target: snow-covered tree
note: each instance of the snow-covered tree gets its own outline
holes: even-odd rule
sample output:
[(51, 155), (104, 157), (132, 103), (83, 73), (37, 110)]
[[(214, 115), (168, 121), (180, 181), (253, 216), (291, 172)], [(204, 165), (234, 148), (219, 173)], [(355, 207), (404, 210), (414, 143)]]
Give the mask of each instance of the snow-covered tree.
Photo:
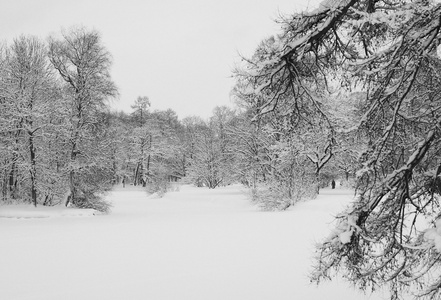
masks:
[(156, 110), (152, 112), (148, 110), (150, 103), (147, 97), (139, 97), (132, 107), (134, 110), (130, 117), (125, 138), (127, 146), (126, 153), (127, 159), (126, 176), (133, 178), (133, 185), (142, 185), (147, 188), (150, 192), (158, 192), (163, 193), (167, 191), (169, 187), (169, 182), (177, 180), (185, 175), (185, 163), (183, 142), (181, 139), (182, 126), (175, 112), (170, 109), (163, 111)]
[(146, 96), (139, 96), (135, 101), (135, 102), (131, 107), (133, 110), (132, 116), (134, 119), (134, 121), (138, 123), (140, 128), (141, 127), (142, 127), (146, 120), (148, 113), (148, 109), (150, 108), (151, 104), (149, 98)]
[[(64, 192), (54, 186), (62, 185), (62, 175), (52, 173), (52, 166), (49, 161), (54, 153), (52, 135), (54, 128), (52, 121), (55, 115), (62, 118), (61, 95), (46, 54), (47, 50), (43, 42), (34, 37), (21, 36), (13, 41), (12, 45), (7, 47), (2, 58), (3, 67), (0, 75), (3, 94), (1, 102), (0, 122), (3, 130), (1, 134), (2, 156), (3, 160), (0, 164), (2, 171), (2, 196), (17, 201), (31, 201), (35, 206), (39, 202), (43, 204), (49, 204)], [(58, 152), (62, 151), (62, 147), (58, 144)]]
[[(232, 141), (228, 136), (228, 130), (229, 124), (234, 117), (234, 111), (224, 107), (218, 107), (213, 110), (213, 115), (208, 122), (196, 119), (196, 124), (189, 124), (186, 125), (191, 135), (190, 146), (190, 156), (188, 168), (186, 173), (191, 182), (199, 186), (206, 186), (212, 189), (222, 185), (227, 184), (234, 180), (236, 172), (233, 167), (235, 159), (234, 153), (232, 151)], [(193, 128), (188, 128), (191, 125)]]
[(64, 89), (69, 102), (69, 120), (70, 130), (68, 140), (70, 151), (69, 156), (70, 162), (68, 168), (70, 194), (66, 203), (70, 202), (75, 206), (93, 205), (97, 200), (97, 192), (104, 189), (111, 178), (107, 163), (100, 159), (101, 152), (106, 150), (106, 142), (99, 139), (101, 129), (99, 125), (101, 114), (106, 108), (108, 98), (113, 97), (118, 93), (110, 77), (110, 70), (111, 62), (110, 55), (102, 45), (100, 35), (94, 31), (88, 31), (84, 28), (74, 28), (68, 32), (64, 32), (61, 38), (52, 37), (49, 41), (49, 57), (52, 64), (64, 82)]
[[(338, 133), (352, 135), (354, 140), (364, 142), (358, 162), (361, 166), (357, 173), (357, 201), (340, 216), (337, 231), (320, 246), (314, 280), (329, 278), (337, 270), (363, 290), (388, 285), (393, 299), (398, 299), (409, 289), (418, 296), (433, 299), (441, 297), (441, 279), (439, 270), (440, 252), (438, 231), (419, 225), (427, 220), (433, 224), (440, 216), (440, 160), (441, 138), (439, 110), (441, 99), (441, 61), (437, 51), (441, 38), (441, 5), (425, 0), (407, 1), (338, 0), (323, 2), (315, 11), (287, 16), (280, 21), (282, 28), (281, 34), (267, 41), (237, 74), (242, 93), (256, 102), (255, 119), (267, 115), (283, 105), (298, 126), (305, 128), (305, 124), (321, 123), (329, 129), (333, 140)], [(357, 122), (348, 126), (336, 123), (327, 107), (328, 98), (339, 89), (358, 92), (364, 96), (357, 104), (359, 109)]]
[[(270, 170), (265, 179), (265, 185), (270, 192), (265, 194), (272, 207), (285, 209), (303, 197), (312, 197), (312, 193), (303, 193), (298, 190), (294, 191), (291, 187), (302, 186), (309, 189), (311, 183), (315, 182), (317, 193), (320, 181), (320, 172), (333, 155), (333, 148), (335, 137), (335, 131), (325, 109), (325, 105), (320, 101), (330, 94), (326, 88), (326, 80), (317, 76), (318, 68), (313, 69), (314, 63), (312, 57), (305, 57), (297, 65), (293, 65), (285, 70), (281, 70), (278, 61), (282, 52), (282, 38), (274, 36), (263, 41), (250, 59), (245, 59), (245, 66), (236, 70), (237, 83), (234, 92), (239, 102), (249, 112), (254, 114), (253, 121), (255, 125), (267, 138), (266, 142), (270, 161)], [(304, 174), (305, 180), (302, 184), (294, 184), (294, 178), (292, 174)], [(274, 202), (274, 197), (283, 199), (282, 203)], [(289, 148), (283, 154), (279, 152), (285, 147)], [(307, 167), (308, 163), (315, 168)], [(267, 164), (266, 160), (260, 162)], [(274, 196), (276, 190), (278, 195)], [(281, 160), (282, 156), (286, 161)]]
[(29, 180), (30, 198), (35, 207), (37, 204), (37, 186), (42, 186), (37, 169), (41, 169), (41, 163), (38, 158), (44, 156), (38, 150), (45, 150), (40, 147), (37, 148), (39, 139), (43, 137), (41, 133), (43, 127), (48, 126), (44, 122), (44, 114), (52, 111), (54, 97), (53, 96), (53, 73), (50, 69), (46, 54), (46, 46), (36, 38), (22, 36), (14, 41), (9, 53), (8, 62), (10, 75), (9, 79), (14, 88), (12, 91), (16, 102), (16, 115), (19, 119), (16, 135), (16, 142), (19, 141), (20, 132), (23, 131), (27, 153), (21, 153), (20, 157), (25, 157), (23, 175), (29, 174)]
[(145, 185), (147, 180), (146, 176), (148, 176), (150, 159), (151, 155), (150, 151), (152, 147), (152, 134), (150, 128), (149, 129), (151, 121), (149, 117), (149, 112), (148, 110), (151, 104), (148, 97), (143, 97), (139, 96), (132, 107), (133, 111), (131, 115), (134, 128), (131, 130), (130, 135), (131, 155), (135, 164), (133, 179), (133, 183), (135, 186), (141, 184)]
[(249, 113), (243, 113), (236, 117), (234, 121), (228, 128), (228, 135), (231, 140), (232, 151), (235, 156), (235, 162), (237, 177), (237, 181), (255, 190), (260, 183), (264, 181), (270, 172), (271, 164), (269, 154), (268, 156), (270, 143), (267, 136), (256, 123), (253, 123)]
[(179, 136), (182, 131), (182, 127), (178, 120), (176, 113), (173, 110), (169, 109), (165, 111), (156, 111), (151, 114), (151, 120), (150, 127), (152, 135), (152, 146), (148, 162), (149, 162), (148, 187), (150, 191), (157, 192), (162, 194), (168, 191), (170, 187), (170, 182), (177, 181), (185, 175), (185, 154), (182, 140)]

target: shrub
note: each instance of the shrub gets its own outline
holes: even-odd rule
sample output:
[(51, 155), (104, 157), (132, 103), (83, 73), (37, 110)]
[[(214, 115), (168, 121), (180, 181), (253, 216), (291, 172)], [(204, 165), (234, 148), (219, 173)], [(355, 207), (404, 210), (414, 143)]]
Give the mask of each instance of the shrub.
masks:
[(268, 181), (257, 185), (257, 187), (251, 189), (251, 197), (253, 202), (266, 211), (285, 210), (296, 203), (303, 200), (316, 198), (316, 189), (314, 181), (308, 177), (299, 177), (297, 178), (290, 178), (289, 183), (277, 181)]

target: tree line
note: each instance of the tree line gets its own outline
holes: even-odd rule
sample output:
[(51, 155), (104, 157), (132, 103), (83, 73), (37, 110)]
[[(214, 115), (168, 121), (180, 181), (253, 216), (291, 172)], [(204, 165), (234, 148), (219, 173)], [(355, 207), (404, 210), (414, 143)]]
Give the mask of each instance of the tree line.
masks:
[(145, 186), (150, 192), (166, 193), (174, 180), (212, 188), (240, 181), (252, 189), (253, 198), (266, 209), (285, 209), (303, 197), (312, 196), (317, 192), (321, 181), (337, 176), (337, 166), (342, 167), (337, 161), (325, 172), (324, 165), (337, 155), (324, 140), (311, 136), (302, 136), (293, 131), (288, 119), (276, 117), (271, 121), (255, 120), (255, 108), (235, 91), (240, 108), (216, 107), (208, 121), (196, 116), (179, 120), (174, 110), (151, 111), (149, 98), (144, 96), (135, 100), (130, 113), (110, 111), (109, 104), (119, 93), (110, 76), (111, 55), (103, 46), (99, 33), (82, 27), (65, 31), (44, 41), (28, 36), (20, 36), (10, 44), (0, 47), (0, 203), (31, 203), (35, 205), (55, 205), (62, 204), (108, 211), (110, 206), (103, 198), (103, 193), (116, 184), (129, 184)]

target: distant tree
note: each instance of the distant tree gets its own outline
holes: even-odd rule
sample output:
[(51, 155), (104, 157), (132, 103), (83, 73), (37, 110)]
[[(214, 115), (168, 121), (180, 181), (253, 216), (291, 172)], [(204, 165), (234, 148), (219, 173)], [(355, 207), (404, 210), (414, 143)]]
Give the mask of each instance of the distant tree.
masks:
[(135, 101), (135, 103), (130, 107), (134, 110), (132, 114), (132, 115), (135, 121), (140, 125), (137, 126), (142, 127), (146, 120), (146, 118), (148, 114), (148, 110), (151, 105), (149, 98), (146, 96), (139, 96)]
[(175, 181), (185, 176), (185, 152), (181, 135), (183, 127), (174, 111), (170, 109), (163, 111), (159, 110), (151, 111), (147, 110), (150, 105), (147, 97), (139, 97), (136, 102), (132, 107), (134, 110), (130, 117), (130, 124), (125, 139), (128, 146), (127, 151), (127, 166), (126, 171), (130, 173), (133, 180), (133, 185), (140, 185), (147, 187), (148, 191), (152, 193), (157, 192), (161, 194), (167, 192), (170, 187), (170, 182)]
[[(168, 180), (175, 180), (185, 176), (185, 151), (183, 145), (184, 142), (181, 136), (183, 132), (183, 127), (174, 111), (170, 109), (163, 111), (155, 111), (152, 115), (153, 120), (155, 121), (155, 126), (157, 134), (155, 140), (160, 141), (155, 144), (157, 144), (155, 154), (153, 158), (153, 163), (152, 176), (160, 177), (156, 179), (166, 178)], [(159, 165), (162, 170), (163, 171), (155, 170)]]
[(267, 136), (257, 124), (252, 122), (249, 114), (243, 113), (237, 117), (232, 125), (228, 127), (228, 134), (232, 142), (232, 151), (235, 155), (235, 160), (237, 175), (237, 180), (248, 187), (255, 189), (259, 183), (264, 182), (270, 173), (271, 164), (269, 155), (270, 151), (270, 142)]
[(184, 134), (183, 132), (184, 137), (183, 144), (186, 160), (185, 158), (184, 169), (186, 175), (187, 171), (190, 165), (191, 160), (194, 158), (196, 151), (196, 144), (198, 140), (198, 133), (206, 127), (205, 121), (199, 117), (193, 116), (191, 117), (187, 117), (182, 120), (182, 124), (184, 129)]
[(214, 110), (212, 117), (209, 122), (200, 122), (196, 124), (192, 130), (193, 137), (191, 155), (187, 171), (187, 175), (193, 183), (199, 186), (206, 186), (212, 189), (218, 187), (219, 185), (226, 184), (234, 180), (236, 172), (233, 169), (235, 159), (232, 149), (231, 140), (228, 135), (227, 127), (234, 116), (234, 112), (225, 107), (219, 107)]
[(305, 155), (308, 160), (312, 163), (313, 167), (316, 186), (316, 193), (319, 194), (320, 188), (322, 184), (320, 175), (322, 170), (329, 162), (333, 157), (335, 153), (335, 140), (326, 136), (331, 133), (324, 131), (321, 132), (317, 131), (313, 131), (309, 133), (302, 134), (301, 141), (304, 146), (303, 154)]
[[(151, 105), (148, 97), (143, 97), (139, 96), (132, 107), (133, 111), (131, 115), (134, 123), (134, 127), (130, 135), (132, 140), (130, 142), (132, 146), (131, 153), (136, 161), (136, 166), (134, 170), (133, 183), (135, 186), (141, 184), (145, 185), (147, 178), (146, 178), (148, 171), (150, 158), (149, 149), (151, 149), (152, 143), (152, 135), (149, 124), (151, 120), (149, 120), (149, 113), (148, 109)], [(147, 167), (146, 164), (146, 158), (147, 160)]]
[(131, 174), (131, 170), (129, 168), (129, 163), (131, 154), (130, 141), (130, 136), (133, 131), (131, 116), (121, 111), (122, 112), (117, 112), (109, 113), (107, 121), (108, 125), (107, 131), (109, 136), (109, 146), (111, 150), (111, 156), (113, 179), (114, 184), (121, 183), (124, 179), (126, 183)]

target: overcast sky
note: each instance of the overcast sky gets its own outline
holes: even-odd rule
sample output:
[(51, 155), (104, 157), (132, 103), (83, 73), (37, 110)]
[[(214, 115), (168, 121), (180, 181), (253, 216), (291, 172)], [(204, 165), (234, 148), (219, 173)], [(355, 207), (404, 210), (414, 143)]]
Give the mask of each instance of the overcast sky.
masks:
[(103, 43), (113, 57), (112, 76), (119, 89), (120, 97), (111, 105), (115, 108), (130, 112), (130, 106), (138, 96), (148, 96), (154, 109), (174, 109), (180, 118), (191, 115), (196, 115), (206, 118), (210, 116), (214, 107), (221, 105), (233, 106), (229, 96), (234, 81), (231, 76), (235, 63), (240, 62), (239, 53), (249, 57), (261, 40), (278, 31), (278, 26), (274, 21), (280, 13), (287, 14), (314, 8), (320, 0), (303, 1), (299, 0), (129, 0), (122, 1), (107, 0), (1, 0), (0, 19), (0, 39), (10, 42), (20, 34), (35, 35), (45, 39), (51, 34), (58, 34), (62, 28), (69, 28), (74, 25), (82, 25), (90, 29), (95, 29), (101, 33)]

